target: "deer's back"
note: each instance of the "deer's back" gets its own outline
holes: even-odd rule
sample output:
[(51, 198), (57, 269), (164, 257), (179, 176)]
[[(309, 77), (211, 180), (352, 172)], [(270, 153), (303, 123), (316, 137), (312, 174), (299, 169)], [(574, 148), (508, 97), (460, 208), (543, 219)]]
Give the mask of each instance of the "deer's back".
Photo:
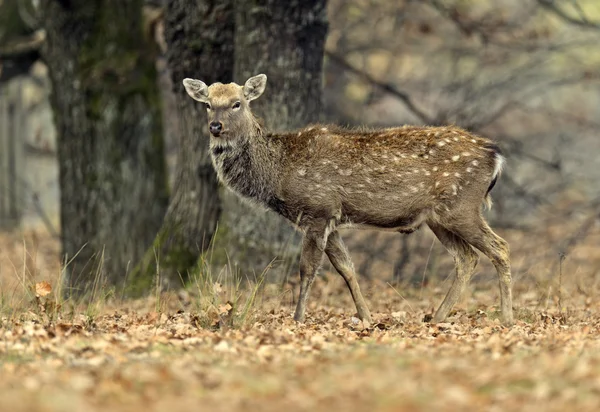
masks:
[(459, 199), (472, 197), (479, 204), (485, 194), (495, 167), (497, 148), (491, 141), (473, 135), (461, 129), (453, 127), (407, 127), (373, 130), (357, 130), (326, 126), (313, 126), (298, 131), (277, 136), (282, 148), (280, 187), (278, 191), (282, 202), (297, 212), (321, 215), (336, 214), (344, 222), (389, 228), (398, 228), (419, 218), (424, 210), (441, 206), (445, 207)]

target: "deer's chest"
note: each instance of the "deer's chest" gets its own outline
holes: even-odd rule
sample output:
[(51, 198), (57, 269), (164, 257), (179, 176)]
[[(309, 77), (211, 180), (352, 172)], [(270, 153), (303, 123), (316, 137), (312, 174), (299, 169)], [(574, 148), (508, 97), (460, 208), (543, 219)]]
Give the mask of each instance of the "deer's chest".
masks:
[(221, 147), (213, 147), (211, 150), (211, 158), (219, 179), (224, 185), (240, 196), (252, 200), (262, 202), (266, 188), (263, 181), (258, 174), (250, 156), (242, 150), (237, 150), (233, 148)]

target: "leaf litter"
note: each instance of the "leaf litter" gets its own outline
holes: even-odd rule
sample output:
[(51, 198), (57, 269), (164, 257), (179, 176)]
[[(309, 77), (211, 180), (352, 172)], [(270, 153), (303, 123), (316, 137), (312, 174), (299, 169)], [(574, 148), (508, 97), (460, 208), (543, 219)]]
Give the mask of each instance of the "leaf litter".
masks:
[[(205, 311), (181, 310), (178, 294), (164, 294), (164, 309), (158, 312), (152, 299), (109, 304), (93, 319), (83, 312), (66, 313), (65, 308), (53, 316), (45, 310), (29, 310), (0, 320), (0, 410), (21, 411), (171, 410), (275, 411), (286, 410), (303, 411), (338, 410), (355, 411), (476, 410), (509, 409), (518, 410), (598, 410), (600, 406), (600, 301), (584, 303), (585, 309), (566, 311), (517, 308), (517, 324), (509, 329), (501, 325), (491, 309), (481, 304), (487, 295), (480, 293), (466, 304), (469, 310), (458, 309), (444, 324), (422, 322), (440, 296), (408, 297), (404, 307), (391, 290), (375, 285), (369, 293), (374, 303), (373, 324), (363, 322), (350, 310), (351, 304), (342, 289), (317, 281), (306, 324), (293, 322), (291, 302), (264, 299), (244, 324), (236, 324), (237, 311), (233, 302), (226, 301)], [(50, 283), (35, 283), (35, 307), (44, 308), (52, 300)], [(224, 286), (214, 284), (214, 292), (224, 295)], [(529, 302), (536, 302), (536, 296), (527, 295)], [(496, 300), (490, 292), (489, 302)]]

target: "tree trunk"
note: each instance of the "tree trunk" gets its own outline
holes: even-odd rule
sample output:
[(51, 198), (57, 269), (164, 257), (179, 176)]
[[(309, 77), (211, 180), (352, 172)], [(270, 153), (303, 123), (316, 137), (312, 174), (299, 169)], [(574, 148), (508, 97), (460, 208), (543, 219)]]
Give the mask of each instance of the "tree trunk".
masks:
[[(236, 62), (235, 76), (237, 83), (242, 84), (248, 77), (261, 73), (268, 75), (267, 89), (261, 98), (252, 103), (252, 110), (263, 119), (270, 130), (277, 131), (297, 128), (320, 119), (321, 107), (323, 55), (327, 29), (326, 0), (298, 0), (292, 1), (270, 0), (236, 0), (236, 34), (235, 38)], [(226, 228), (229, 258), (245, 271), (261, 272), (273, 258), (277, 258), (285, 264), (275, 267), (271, 276), (286, 275), (298, 251), (297, 237), (292, 228), (274, 213), (252, 209), (227, 192), (224, 196), (224, 215), (220, 226)]]
[(107, 284), (120, 287), (126, 277), (130, 264), (140, 259), (156, 234), (165, 211), (168, 199), (160, 109), (160, 100), (156, 82), (155, 51), (142, 26), (142, 0), (43, 0), (43, 25), (48, 33), (43, 56), (49, 68), (53, 89), (51, 97), (56, 126), (61, 192), (61, 232), (64, 255), (68, 262), (64, 287), (67, 293), (81, 296)]
[[(168, 47), (167, 56), (178, 110), (181, 135), (176, 184), (165, 219), (152, 247), (136, 269), (136, 277), (141, 274), (141, 279), (147, 279), (147, 274), (156, 273), (158, 263), (161, 277), (171, 282), (185, 281), (202, 253), (209, 245), (215, 231), (221, 208), (216, 175), (208, 154), (208, 135), (206, 113), (203, 107), (188, 96), (181, 82), (186, 77), (198, 78), (208, 83), (219, 81), (226, 82), (233, 79), (233, 47), (234, 25), (233, 1), (206, 0), (191, 2), (187, 0), (168, 1), (165, 11), (165, 37)], [(133, 281), (131, 293), (138, 294), (147, 286)]]

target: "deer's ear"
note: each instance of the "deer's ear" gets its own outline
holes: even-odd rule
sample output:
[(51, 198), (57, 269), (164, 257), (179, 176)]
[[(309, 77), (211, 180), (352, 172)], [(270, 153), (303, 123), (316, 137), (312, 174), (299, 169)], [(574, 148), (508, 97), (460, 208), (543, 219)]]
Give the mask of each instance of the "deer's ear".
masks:
[(200, 80), (187, 78), (183, 80), (183, 84), (187, 92), (192, 98), (196, 100), (204, 103), (208, 103), (208, 87), (205, 83)]
[(266, 87), (267, 77), (265, 74), (259, 74), (248, 79), (244, 85), (243, 88), (244, 95), (247, 101), (251, 101), (256, 99), (262, 95)]

